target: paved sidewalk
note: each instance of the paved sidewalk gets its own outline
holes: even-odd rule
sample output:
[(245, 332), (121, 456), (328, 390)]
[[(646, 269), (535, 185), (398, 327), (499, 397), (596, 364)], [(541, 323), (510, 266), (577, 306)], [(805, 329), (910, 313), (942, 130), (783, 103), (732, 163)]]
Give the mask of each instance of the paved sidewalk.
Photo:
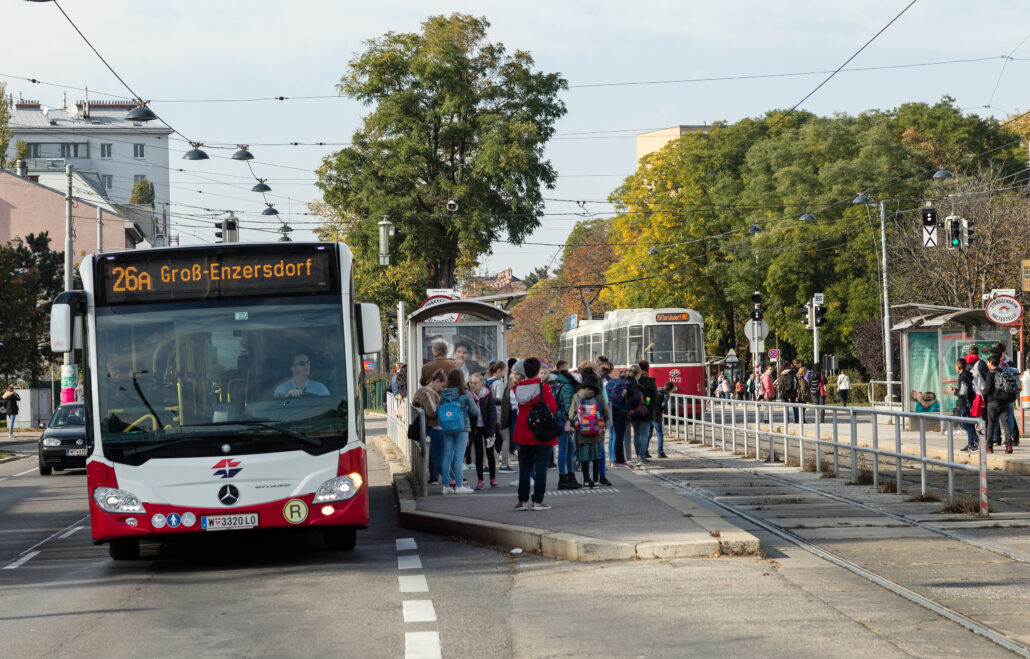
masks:
[(517, 474), (499, 474), (500, 488), (489, 488), (469, 494), (444, 496), (437, 493), (414, 498), (405, 466), (399, 452), (385, 435), (384, 425), (371, 415), (365, 424), (372, 444), (388, 459), (398, 496), (403, 527), (456, 536), (509, 548), (518, 548), (557, 558), (580, 561), (699, 557), (733, 554), (758, 554), (759, 540), (727, 519), (715, 508), (677, 492), (645, 473), (621, 469), (610, 469), (607, 475), (613, 486), (569, 491), (557, 491), (557, 470), (549, 470), (546, 500), (553, 508), (547, 511), (513, 511), (517, 501), (516, 490), (508, 483), (517, 480)]

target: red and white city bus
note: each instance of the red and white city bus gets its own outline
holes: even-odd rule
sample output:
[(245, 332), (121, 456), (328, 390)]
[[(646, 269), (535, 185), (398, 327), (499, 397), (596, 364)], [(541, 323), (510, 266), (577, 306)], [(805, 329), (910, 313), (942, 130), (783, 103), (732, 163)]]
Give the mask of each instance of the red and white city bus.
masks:
[(363, 418), (361, 354), (381, 350), (380, 318), (375, 305), (353, 303), (353, 258), (346, 245), (331, 243), (218, 244), (217, 245), (118, 252), (84, 257), (80, 270), (84, 290), (60, 293), (52, 308), (51, 341), (55, 352), (69, 352), (80, 343), (75, 328), (81, 326), (85, 383), (86, 434), (94, 450), (86, 466), (93, 542), (109, 544), (111, 557), (118, 560), (138, 557), (140, 540), (157, 541), (217, 531), (306, 529), (321, 530), (330, 549), (352, 549), (359, 529), (368, 527), (369, 509)]
[(584, 361), (592, 361), (600, 354), (607, 356), (618, 370), (645, 359), (650, 363), (650, 374), (660, 389), (668, 381), (674, 382), (680, 394), (705, 395), (704, 321), (699, 313), (690, 309), (666, 308), (661, 309), (619, 309), (606, 312), (603, 319), (577, 321), (577, 326), (562, 333), (560, 338), (559, 357), (568, 362), (573, 370)]

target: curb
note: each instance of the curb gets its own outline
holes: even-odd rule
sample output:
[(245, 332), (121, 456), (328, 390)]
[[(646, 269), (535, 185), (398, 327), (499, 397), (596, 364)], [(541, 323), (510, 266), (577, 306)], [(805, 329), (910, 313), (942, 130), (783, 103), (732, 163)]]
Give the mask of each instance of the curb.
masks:
[(759, 542), (756, 537), (734, 526), (710, 509), (671, 493), (661, 486), (647, 479), (639, 479), (636, 485), (659, 500), (692, 517), (711, 537), (702, 541), (686, 542), (660, 542), (652, 541), (637, 543), (611, 541), (567, 533), (418, 510), (406, 467), (396, 447), (383, 434), (373, 437), (373, 445), (387, 460), (398, 501), (401, 527), (443, 535), (452, 535), (497, 546), (519, 548), (553, 558), (583, 562), (643, 559), (695, 558), (723, 555), (751, 555), (759, 553)]
[(33, 457), (29, 455), (17, 455), (5, 458), (0, 458), (0, 464), (2, 464), (19, 460), (31, 457)]

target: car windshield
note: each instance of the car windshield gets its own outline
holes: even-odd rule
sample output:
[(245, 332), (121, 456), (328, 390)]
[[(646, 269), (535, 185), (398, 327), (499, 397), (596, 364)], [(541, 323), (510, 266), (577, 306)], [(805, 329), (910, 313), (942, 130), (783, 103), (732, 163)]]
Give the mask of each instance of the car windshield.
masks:
[[(135, 455), (204, 455), (229, 438), (246, 437), (252, 452), (298, 448), (323, 453), (346, 443), (347, 411), (347, 356), (344, 346), (342, 307), (338, 294), (287, 299), (218, 301), (97, 308), (97, 372), (100, 428), (105, 454), (115, 460)], [(139, 450), (166, 443), (168, 451)], [(326, 438), (317, 442), (304, 441), (303, 437)]]
[(74, 405), (72, 406), (61, 406), (56, 410), (48, 423), (48, 427), (53, 428), (61, 428), (73, 426), (84, 426), (84, 414), (82, 405)]

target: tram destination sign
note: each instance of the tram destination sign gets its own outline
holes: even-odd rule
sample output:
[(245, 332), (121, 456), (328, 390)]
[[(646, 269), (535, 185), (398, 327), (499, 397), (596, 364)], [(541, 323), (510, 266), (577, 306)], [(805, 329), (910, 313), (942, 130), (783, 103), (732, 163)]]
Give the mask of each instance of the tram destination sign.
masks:
[(686, 322), (690, 320), (689, 313), (683, 312), (676, 313), (656, 313), (656, 322)]
[(98, 292), (102, 294), (101, 304), (231, 298), (236, 296), (328, 293), (339, 288), (332, 283), (339, 279), (332, 264), (335, 254), (325, 246), (301, 245), (293, 247), (211, 250), (144, 250), (134, 253), (99, 256), (96, 268)]

